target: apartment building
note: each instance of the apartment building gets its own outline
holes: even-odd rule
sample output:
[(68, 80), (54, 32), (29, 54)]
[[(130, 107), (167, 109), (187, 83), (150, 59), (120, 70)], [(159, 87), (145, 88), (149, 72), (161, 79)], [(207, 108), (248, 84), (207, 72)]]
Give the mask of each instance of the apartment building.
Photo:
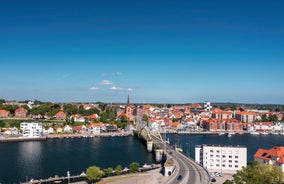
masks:
[(241, 170), (244, 165), (244, 168), (247, 164), (247, 148), (242, 146), (236, 146), (204, 145), (199, 145), (195, 147), (195, 160), (199, 163), (210, 172), (230, 173), (231, 174), (236, 173), (237, 170)]
[(34, 122), (30, 123), (26, 122), (22, 122), (20, 125), (20, 129), (21, 129), (23, 133), (23, 137), (39, 137), (43, 135), (42, 123)]

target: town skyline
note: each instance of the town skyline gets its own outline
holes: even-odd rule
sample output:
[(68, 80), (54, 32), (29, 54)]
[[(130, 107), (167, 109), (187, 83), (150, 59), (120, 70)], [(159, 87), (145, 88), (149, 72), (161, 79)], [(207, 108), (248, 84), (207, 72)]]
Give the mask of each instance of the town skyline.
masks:
[(236, 2), (218, 1), (189, 2), (183, 1), (153, 1), (134, 2), (129, 0), (118, 2), (110, 0), (106, 2), (92, 1), (27, 1), (23, 2), (18, 0), (11, 2), (0, 2), (0, 39), (1, 83), (0, 98), (7, 100), (34, 100), (58, 102), (86, 102), (125, 103), (129, 93), (132, 103), (148, 103), (175, 104), (200, 103), (205, 101), (256, 104), (284, 104), (283, 70), (284, 66), (283, 37), (284, 25), (278, 23), (284, 21), (284, 14), (282, 9), (284, 2), (278, 1), (268, 3), (264, 1), (240, 1)]

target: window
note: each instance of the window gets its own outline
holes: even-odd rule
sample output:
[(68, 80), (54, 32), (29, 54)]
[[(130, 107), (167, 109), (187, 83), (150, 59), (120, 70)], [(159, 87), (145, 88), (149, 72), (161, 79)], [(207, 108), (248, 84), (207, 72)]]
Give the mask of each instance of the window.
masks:
[(223, 163), (222, 167), (226, 167), (225, 163), (224, 165)]
[(220, 165), (218, 164), (216, 164), (216, 167), (220, 167)]
[(229, 165), (230, 169), (232, 166), (233, 165)]
[(238, 159), (238, 156), (235, 156), (236, 159)]
[(218, 150), (215, 152), (220, 153), (220, 151)]
[(238, 163), (238, 160), (235, 160), (235, 163)]
[(216, 155), (217, 158), (221, 157), (219, 156), (221, 155)]
[(223, 158), (226, 158), (226, 155), (222, 155)]
[(212, 153), (215, 151), (211, 150), (209, 151)]
[(220, 160), (218, 159), (216, 159), (216, 162), (220, 162)]
[(231, 154), (230, 156), (229, 154), (229, 158), (232, 158)]
[(229, 160), (229, 163), (232, 163), (232, 160)]
[(210, 157), (214, 157), (214, 155), (210, 155)]
[(235, 165), (235, 168), (238, 168), (238, 165)]

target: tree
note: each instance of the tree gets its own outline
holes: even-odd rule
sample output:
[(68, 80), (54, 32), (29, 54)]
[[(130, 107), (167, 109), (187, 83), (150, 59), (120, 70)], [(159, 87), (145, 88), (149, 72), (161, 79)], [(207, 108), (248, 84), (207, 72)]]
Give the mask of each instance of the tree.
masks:
[(243, 169), (237, 172), (237, 173), (234, 178), (233, 182), (237, 184), (244, 184), (242, 183), (251, 184), (268, 184), (266, 183), (280, 184), (282, 183), (284, 175), (280, 167), (268, 164), (262, 164), (258, 162), (254, 161), (246, 167), (243, 167)]
[(149, 117), (145, 114), (143, 114), (142, 121), (147, 122), (149, 121)]
[(5, 122), (1, 121), (0, 122), (0, 127), (3, 128), (5, 127)]
[(104, 175), (107, 176), (111, 176), (113, 172), (113, 168), (111, 167), (107, 168), (103, 170), (104, 171)]
[(93, 183), (95, 181), (96, 181), (100, 180), (103, 175), (103, 171), (98, 167), (94, 166), (92, 166), (88, 168), (86, 173), (87, 179)]
[(139, 168), (139, 163), (135, 162), (133, 162), (129, 165), (129, 169), (130, 173), (134, 173), (138, 172)]
[(116, 176), (117, 175), (121, 175), (122, 173), (122, 166), (121, 165), (117, 165), (115, 169)]
[(229, 180), (227, 180), (222, 184), (233, 184), (233, 182)]
[(277, 121), (278, 119), (277, 115), (275, 114), (270, 114), (268, 118), (268, 121), (273, 122)]

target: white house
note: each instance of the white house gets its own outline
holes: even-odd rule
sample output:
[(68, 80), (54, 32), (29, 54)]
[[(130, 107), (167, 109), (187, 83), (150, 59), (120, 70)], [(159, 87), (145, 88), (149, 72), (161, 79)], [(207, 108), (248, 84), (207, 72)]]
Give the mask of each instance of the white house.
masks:
[(65, 125), (63, 128), (63, 132), (73, 132), (73, 127), (69, 125)]
[(30, 123), (26, 122), (22, 122), (20, 125), (20, 129), (21, 129), (23, 133), (23, 137), (39, 137), (43, 135), (43, 132), (42, 123), (34, 122)]
[(231, 173), (229, 174), (236, 173), (237, 170), (241, 170), (244, 165), (244, 168), (247, 164), (247, 149), (246, 147), (238, 146), (224, 146), (204, 145), (200, 146), (200, 145), (195, 147), (195, 160), (202, 165), (210, 172)]

